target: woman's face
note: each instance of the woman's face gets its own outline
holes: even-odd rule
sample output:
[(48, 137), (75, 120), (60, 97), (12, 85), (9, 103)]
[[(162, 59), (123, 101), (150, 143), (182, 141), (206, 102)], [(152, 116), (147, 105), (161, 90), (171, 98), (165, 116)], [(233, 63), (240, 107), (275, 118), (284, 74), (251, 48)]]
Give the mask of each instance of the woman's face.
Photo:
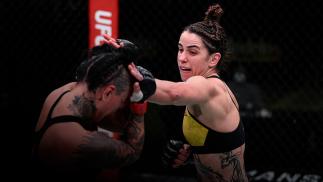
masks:
[(102, 107), (100, 107), (101, 112), (103, 112), (103, 118), (100, 122), (100, 126), (104, 126), (107, 130), (108, 129), (116, 131), (120, 131), (124, 129), (124, 128), (127, 124), (129, 117), (130, 111), (129, 107), (130, 101), (130, 93), (132, 93), (132, 89), (130, 88), (125, 88), (125, 90), (119, 93), (117, 93), (115, 89), (114, 89), (108, 97), (109, 97), (102, 105)]
[(129, 107), (130, 101), (130, 97), (132, 93), (132, 88), (130, 87), (127, 88), (124, 88), (126, 89), (119, 93), (118, 93), (115, 91), (112, 96), (113, 96), (110, 103), (109, 102), (108, 107), (112, 107), (116, 109), (113, 111), (118, 111), (116, 110), (121, 109)]
[(210, 69), (208, 65), (208, 63), (211, 57), (207, 49), (203, 43), (201, 37), (194, 33), (191, 33), (187, 31), (184, 31), (181, 35), (179, 40), (178, 47), (178, 51), (177, 60), (178, 66), (182, 80), (185, 81), (189, 78), (193, 76), (202, 75), (202, 76)]

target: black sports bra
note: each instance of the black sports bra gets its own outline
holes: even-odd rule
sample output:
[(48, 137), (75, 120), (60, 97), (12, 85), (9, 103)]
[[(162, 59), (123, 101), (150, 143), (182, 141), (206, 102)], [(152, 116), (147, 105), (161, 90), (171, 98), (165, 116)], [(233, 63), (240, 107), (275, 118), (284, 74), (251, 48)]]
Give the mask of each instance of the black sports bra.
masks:
[[(46, 179), (52, 181), (64, 181), (68, 180), (73, 181), (77, 180), (82, 181), (90, 181), (94, 178), (98, 171), (94, 168), (88, 169), (75, 172), (71, 171), (66, 172), (51, 166), (49, 166), (40, 159), (38, 155), (39, 145), (42, 138), (44, 134), (50, 126), (57, 123), (72, 122), (76, 122), (80, 124), (84, 129), (91, 131), (97, 131), (97, 126), (89, 121), (79, 117), (71, 115), (64, 115), (51, 118), (52, 113), (57, 104), (65, 94), (69, 92), (69, 90), (62, 93), (54, 103), (50, 109), (43, 127), (38, 131), (34, 133), (34, 138), (33, 142), (34, 146), (31, 158), (33, 165), (32, 163), (33, 172), (36, 178), (43, 180)], [(50, 175), (50, 179), (48, 178)]]
[(95, 131), (97, 130), (97, 126), (89, 121), (79, 117), (71, 115), (64, 115), (51, 118), (52, 113), (57, 104), (65, 94), (69, 92), (70, 90), (63, 92), (54, 103), (50, 109), (43, 127), (38, 131), (35, 132), (34, 135), (33, 141), (36, 148), (34, 148), (35, 152), (38, 150), (38, 146), (42, 137), (49, 127), (57, 123), (72, 122), (76, 122), (80, 124), (84, 129), (91, 131)]

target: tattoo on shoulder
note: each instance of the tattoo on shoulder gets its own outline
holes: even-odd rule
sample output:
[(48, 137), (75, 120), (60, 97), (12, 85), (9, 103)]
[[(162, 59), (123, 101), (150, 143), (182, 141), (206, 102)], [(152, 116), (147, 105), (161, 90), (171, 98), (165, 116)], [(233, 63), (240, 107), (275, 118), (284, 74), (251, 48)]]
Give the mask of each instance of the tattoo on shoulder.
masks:
[(70, 110), (76, 115), (80, 115), (85, 117), (88, 118), (95, 112), (96, 108), (94, 102), (90, 100), (83, 96), (75, 96), (73, 100), (72, 104), (69, 105), (68, 108)]

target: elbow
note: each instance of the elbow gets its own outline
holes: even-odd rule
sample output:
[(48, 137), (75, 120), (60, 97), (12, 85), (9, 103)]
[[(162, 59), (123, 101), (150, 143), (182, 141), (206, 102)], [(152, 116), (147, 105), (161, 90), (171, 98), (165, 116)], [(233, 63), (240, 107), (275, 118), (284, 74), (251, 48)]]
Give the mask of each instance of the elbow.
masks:
[(169, 95), (169, 98), (170, 104), (175, 105), (182, 105), (181, 102), (182, 104), (181, 100), (182, 102), (182, 94), (177, 90), (174, 90), (170, 91), (168, 95)]

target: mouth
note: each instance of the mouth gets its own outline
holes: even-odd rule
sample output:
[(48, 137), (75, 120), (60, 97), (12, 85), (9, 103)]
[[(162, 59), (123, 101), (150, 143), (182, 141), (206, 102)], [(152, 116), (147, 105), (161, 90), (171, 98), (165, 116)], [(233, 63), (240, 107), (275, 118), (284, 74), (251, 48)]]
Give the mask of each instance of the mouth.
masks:
[(190, 71), (191, 71), (191, 69), (186, 67), (181, 67), (183, 66), (179, 67), (180, 70), (185, 72)]

